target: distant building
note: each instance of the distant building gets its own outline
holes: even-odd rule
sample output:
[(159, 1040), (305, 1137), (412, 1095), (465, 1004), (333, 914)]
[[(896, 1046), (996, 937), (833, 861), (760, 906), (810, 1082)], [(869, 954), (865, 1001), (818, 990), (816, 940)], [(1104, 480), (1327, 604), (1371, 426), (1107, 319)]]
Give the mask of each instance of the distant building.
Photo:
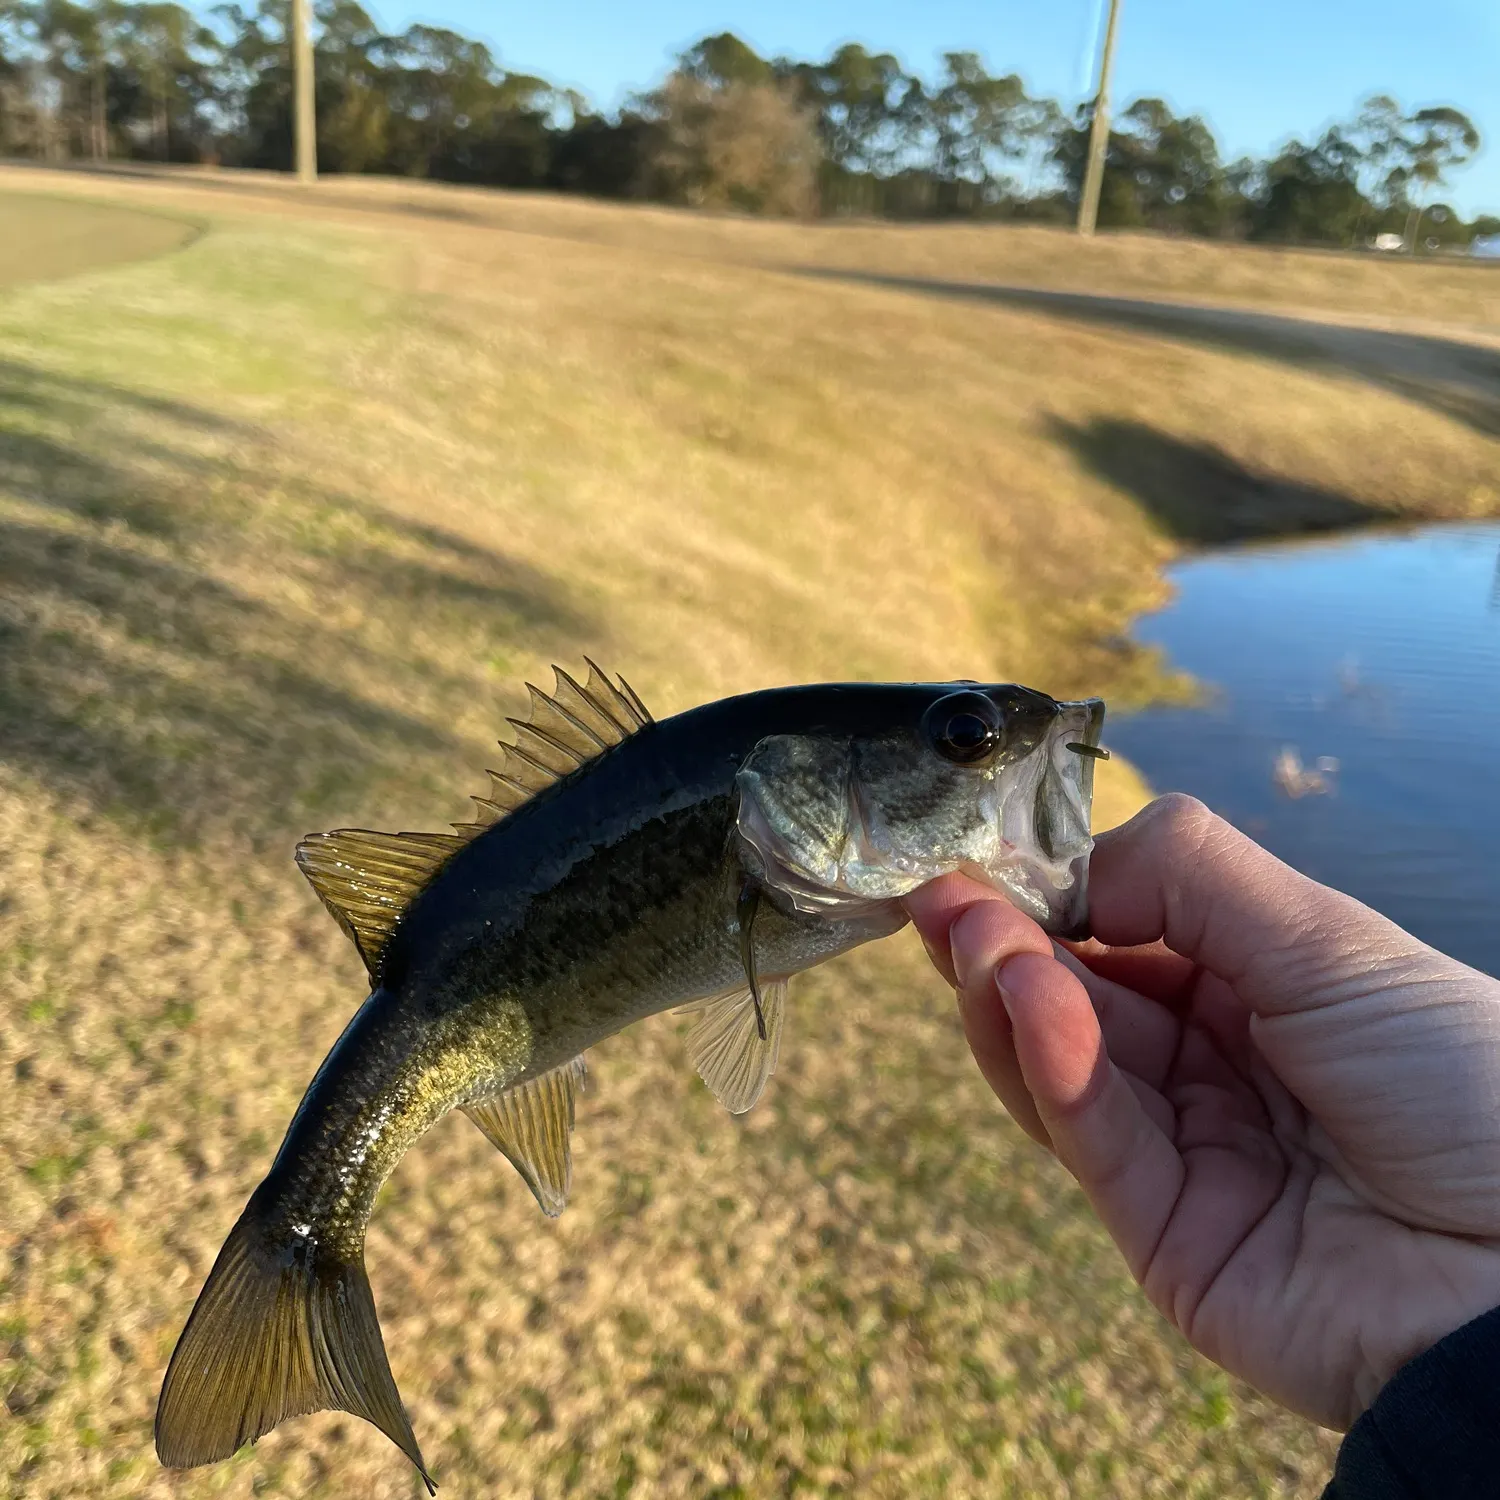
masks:
[(1500, 259), (1500, 234), (1477, 235), (1471, 242), (1469, 248), (1469, 253), (1475, 257), (1491, 259)]
[(1371, 242), (1374, 249), (1383, 252), (1401, 252), (1405, 247), (1405, 240), (1402, 234), (1387, 232), (1376, 234)]

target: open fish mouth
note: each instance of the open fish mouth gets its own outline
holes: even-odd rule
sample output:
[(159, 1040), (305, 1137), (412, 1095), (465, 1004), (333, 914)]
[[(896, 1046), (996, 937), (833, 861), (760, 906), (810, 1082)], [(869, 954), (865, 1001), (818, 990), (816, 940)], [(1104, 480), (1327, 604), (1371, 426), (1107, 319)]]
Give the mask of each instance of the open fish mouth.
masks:
[(738, 831), (743, 862), (773, 897), (798, 912), (843, 920), (869, 912), (944, 874), (961, 870), (998, 889), (1053, 936), (1086, 937), (1094, 762), (1108, 754), (1098, 747), (1105, 707), (1099, 699), (1064, 702), (1028, 694), (1028, 727), (1020, 751), (982, 765), (955, 767), (936, 756), (915, 733), (872, 744), (761, 744), (740, 772)]
[(1057, 727), (1046, 741), (1047, 761), (1033, 800), (1032, 828), (1037, 848), (1046, 859), (1018, 858), (1011, 875), (1000, 880), (1002, 887), (1045, 928), (1058, 936), (1080, 940), (1089, 936), (1088, 873), (1092, 849), (1091, 820), (1095, 762), (1109, 756), (1098, 744), (1106, 708), (1101, 699), (1061, 703)]

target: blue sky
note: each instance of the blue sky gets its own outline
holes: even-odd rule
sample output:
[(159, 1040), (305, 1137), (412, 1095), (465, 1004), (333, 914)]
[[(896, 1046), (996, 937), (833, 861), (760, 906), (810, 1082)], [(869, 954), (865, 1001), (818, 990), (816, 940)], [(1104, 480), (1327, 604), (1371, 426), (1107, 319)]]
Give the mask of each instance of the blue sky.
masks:
[[(1122, 104), (1141, 94), (1159, 94), (1181, 111), (1201, 113), (1210, 121), (1227, 156), (1264, 152), (1289, 134), (1312, 134), (1372, 90), (1390, 92), (1406, 104), (1455, 103), (1469, 112), (1487, 139), (1482, 156), (1454, 177), (1450, 197), (1465, 212), (1500, 209), (1500, 0), (1122, 0), (1115, 97)], [(521, 6), (488, 0), (375, 0), (371, 7), (382, 25), (395, 30), (417, 20), (451, 27), (487, 41), (505, 66), (577, 88), (606, 108), (659, 79), (675, 54), (703, 34), (732, 29), (764, 53), (819, 58), (849, 39), (896, 53), (908, 67), (927, 74), (945, 50), (977, 50), (995, 71), (1018, 71), (1033, 89), (1071, 101), (1087, 91), (1085, 68), (1092, 55), (1100, 0), (867, 0), (569, 0), (533, 0)]]

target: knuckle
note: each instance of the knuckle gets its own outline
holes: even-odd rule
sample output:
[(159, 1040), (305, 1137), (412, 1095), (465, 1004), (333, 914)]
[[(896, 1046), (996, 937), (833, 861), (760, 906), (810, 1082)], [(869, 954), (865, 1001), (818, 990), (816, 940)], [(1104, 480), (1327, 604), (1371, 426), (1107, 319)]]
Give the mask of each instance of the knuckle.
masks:
[(1105, 846), (1133, 850), (1152, 864), (1160, 864), (1170, 859), (1190, 865), (1230, 827), (1197, 798), (1178, 792), (1171, 792), (1156, 798), (1127, 824), (1118, 829), (1100, 836), (1099, 842)]
[(1151, 816), (1151, 828), (1157, 836), (1171, 841), (1198, 844), (1204, 842), (1222, 822), (1204, 803), (1189, 795), (1173, 791), (1160, 797), (1146, 810)]

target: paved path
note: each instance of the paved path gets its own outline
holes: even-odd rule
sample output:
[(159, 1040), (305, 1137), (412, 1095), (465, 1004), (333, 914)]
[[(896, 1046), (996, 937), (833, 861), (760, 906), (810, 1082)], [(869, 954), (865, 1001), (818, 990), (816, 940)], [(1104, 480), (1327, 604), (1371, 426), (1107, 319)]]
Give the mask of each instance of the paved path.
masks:
[(896, 290), (999, 304), (1074, 321), (1244, 352), (1357, 377), (1440, 411), (1488, 435), (1500, 438), (1500, 339), (1478, 332), (1371, 326), (1314, 314), (1300, 315), (1212, 305), (1051, 290), (999, 284), (959, 282), (865, 271), (800, 267), (797, 274)]

